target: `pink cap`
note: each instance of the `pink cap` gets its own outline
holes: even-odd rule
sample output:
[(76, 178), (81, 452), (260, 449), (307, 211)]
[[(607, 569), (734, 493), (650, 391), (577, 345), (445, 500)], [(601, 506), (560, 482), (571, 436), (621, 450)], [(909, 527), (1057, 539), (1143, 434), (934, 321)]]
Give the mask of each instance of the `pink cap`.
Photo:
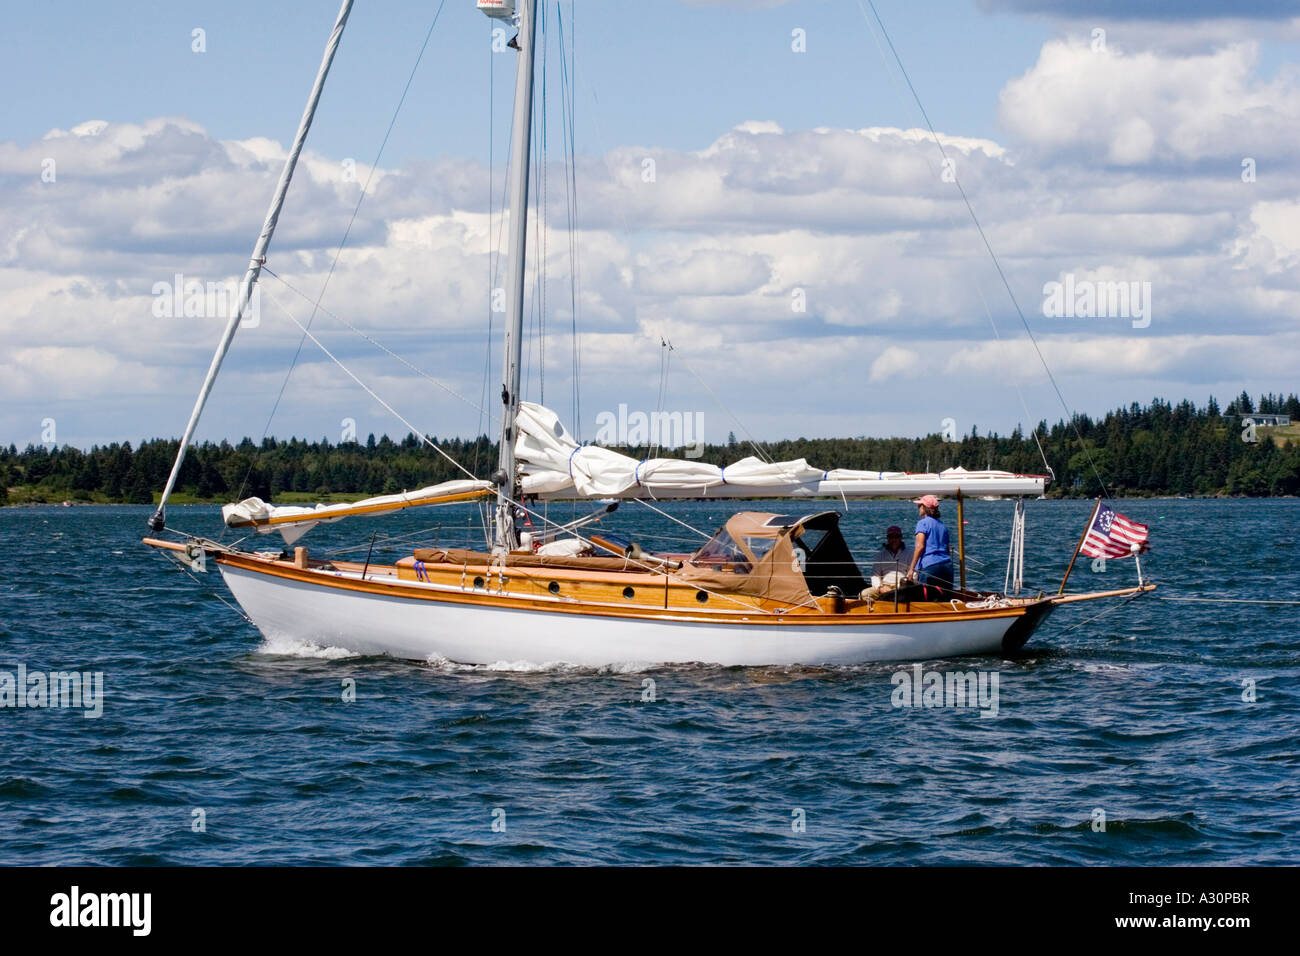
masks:
[(937, 508), (939, 505), (939, 499), (933, 495), (926, 495), (914, 500), (914, 503), (930, 508)]

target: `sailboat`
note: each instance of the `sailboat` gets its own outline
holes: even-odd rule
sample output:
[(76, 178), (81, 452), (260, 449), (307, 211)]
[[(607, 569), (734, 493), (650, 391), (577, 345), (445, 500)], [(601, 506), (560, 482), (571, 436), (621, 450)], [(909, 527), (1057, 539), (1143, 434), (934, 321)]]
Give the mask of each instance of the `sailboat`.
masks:
[[(489, 480), (472, 476), (412, 491), (337, 505), (279, 506), (252, 497), (222, 508), (228, 528), (282, 537), (284, 549), (258, 551), (195, 536), (155, 537), (166, 529), (166, 506), (211, 389), (259, 278), (292, 176), (353, 4), (343, 1), (228, 324), (205, 377), (145, 542), (200, 572), (214, 565), (245, 615), (264, 635), (418, 660), (441, 658), (467, 664), (526, 661), (597, 667), (622, 663), (702, 662), (723, 665), (838, 665), (1018, 651), (1053, 610), (1065, 602), (1142, 593), (1155, 585), (1083, 594), (1023, 594), (1024, 498), (1043, 496), (1049, 476), (955, 469), (926, 474), (817, 468), (802, 460), (771, 463), (751, 456), (724, 467), (670, 458), (636, 460), (609, 449), (576, 442), (553, 411), (520, 396), (536, 26), (536, 0), (476, 0), (479, 10), (518, 29), (510, 182), (509, 272), (498, 467)], [(958, 580), (950, 587), (905, 580), (873, 595), (832, 510), (809, 510), (810, 502), (927, 496), (956, 499)], [(482, 549), (421, 547), (391, 565), (313, 557), (299, 541), (318, 524), (471, 501), (488, 504), (489, 542)], [(779, 511), (738, 511), (694, 553), (657, 553), (617, 533), (583, 533), (625, 500), (648, 502), (713, 499), (780, 501)], [(1006, 585), (1001, 593), (967, 589), (963, 502), (971, 496), (1015, 499)], [(564, 524), (549, 521), (544, 503), (560, 500), (602, 502), (594, 513)]]

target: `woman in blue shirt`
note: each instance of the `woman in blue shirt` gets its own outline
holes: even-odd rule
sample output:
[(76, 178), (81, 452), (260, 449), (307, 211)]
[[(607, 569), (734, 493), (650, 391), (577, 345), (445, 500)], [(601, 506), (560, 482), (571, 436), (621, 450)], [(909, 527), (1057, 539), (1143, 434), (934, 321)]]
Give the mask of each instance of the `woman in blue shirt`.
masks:
[(953, 569), (949, 549), (949, 531), (940, 519), (939, 501), (934, 495), (926, 495), (914, 502), (918, 505), (918, 522), (916, 527), (915, 546), (907, 576), (923, 584), (932, 584), (950, 589), (953, 585)]

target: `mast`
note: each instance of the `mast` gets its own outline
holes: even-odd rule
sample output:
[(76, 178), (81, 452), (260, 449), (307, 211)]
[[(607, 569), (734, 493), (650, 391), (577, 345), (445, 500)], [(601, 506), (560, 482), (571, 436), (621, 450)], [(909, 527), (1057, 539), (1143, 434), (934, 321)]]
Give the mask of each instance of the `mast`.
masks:
[(534, 76), (535, 0), (522, 0), (518, 5), (519, 31), (515, 42), (519, 50), (517, 66), (510, 168), (511, 180), (508, 306), (509, 310), (505, 333), (502, 384), (502, 422), (499, 446), (499, 468), (493, 479), (498, 485), (495, 537), (496, 551), (508, 551), (518, 545), (510, 499), (518, 499), (519, 480), (516, 472), (515, 449), (515, 427), (520, 398), (525, 258)]
[(353, 4), (353, 0), (343, 0), (335, 24), (326, 44), (323, 58), (266, 216), (261, 232), (255, 244), (247, 271), (241, 283), (236, 305), (213, 357), (179, 446), (177, 455), (156, 511), (147, 524), (155, 533), (165, 528), (165, 505), (175, 485), (202, 412), (236, 331), (243, 320), (281, 211), (287, 191), (313, 119), (325, 82)]

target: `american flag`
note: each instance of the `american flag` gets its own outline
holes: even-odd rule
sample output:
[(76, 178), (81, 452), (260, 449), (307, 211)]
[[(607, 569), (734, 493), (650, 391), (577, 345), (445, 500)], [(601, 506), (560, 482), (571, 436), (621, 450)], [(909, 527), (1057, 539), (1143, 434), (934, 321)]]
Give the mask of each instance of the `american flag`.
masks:
[(1132, 554), (1131, 544), (1138, 544), (1144, 551), (1148, 536), (1148, 526), (1132, 521), (1105, 505), (1101, 505), (1079, 551), (1083, 554), (1092, 557), (1117, 558)]

